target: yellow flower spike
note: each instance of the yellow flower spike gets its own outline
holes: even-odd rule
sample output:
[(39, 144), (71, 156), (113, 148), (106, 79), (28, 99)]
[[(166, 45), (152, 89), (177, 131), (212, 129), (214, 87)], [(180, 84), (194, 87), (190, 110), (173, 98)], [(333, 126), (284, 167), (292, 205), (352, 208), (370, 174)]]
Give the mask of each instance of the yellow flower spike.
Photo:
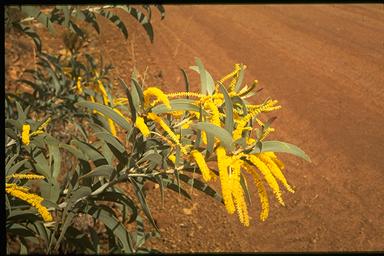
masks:
[(20, 179), (37, 180), (45, 179), (45, 176), (34, 174), (21, 174), (17, 173), (19, 174), (13, 174), (5, 177), (8, 179), (11, 178)]
[(116, 128), (114, 124), (114, 121), (112, 119), (108, 118), (108, 122), (110, 129), (112, 135), (115, 136), (117, 135)]
[(184, 129), (188, 129), (193, 122), (192, 120), (188, 120), (188, 121), (183, 124), (182, 124), (181, 128)]
[(196, 150), (192, 150), (192, 152), (191, 153), (197, 164), (202, 174), (204, 181), (209, 182), (211, 178), (210, 171), (209, 167), (208, 167), (203, 155), (202, 154), (202, 153)]
[(162, 93), (164, 92), (158, 88), (154, 87), (149, 87), (143, 92), (144, 96), (144, 102), (145, 106), (147, 106), (149, 105), (149, 101), (151, 96), (154, 96), (160, 101), (169, 109), (171, 109), (171, 106), (168, 98), (166, 94)]
[(206, 106), (210, 109), (211, 113), (211, 117), (210, 119), (211, 123), (217, 126), (221, 127), (220, 117), (220, 113), (216, 105), (215, 105), (211, 100), (206, 102)]
[(249, 173), (253, 176), (254, 182), (258, 191), (258, 193), (261, 205), (260, 219), (261, 221), (265, 221), (268, 217), (269, 213), (269, 201), (266, 189), (259, 175), (252, 167), (247, 164), (243, 164), (242, 167)]
[(223, 77), (223, 78), (219, 80), (220, 82), (221, 83), (222, 83), (235, 75), (240, 69), (240, 68), (239, 64), (235, 64), (235, 70)]
[(269, 185), (272, 189), (275, 196), (280, 204), (285, 205), (281, 194), (280, 188), (275, 178), (272, 174), (267, 165), (256, 156), (254, 155), (247, 155), (248, 160), (255, 166), (257, 167), (264, 176), (265, 179)]
[(168, 156), (168, 158), (174, 165), (176, 162), (176, 158), (175, 154), (172, 154)]
[(22, 140), (23, 144), (28, 145), (30, 144), (30, 125), (28, 124), (24, 124), (22, 128)]
[(30, 188), (22, 186), (17, 186), (16, 184), (12, 183), (13, 184), (7, 183), (6, 184), (6, 188), (16, 188), (16, 189), (24, 192), (28, 192), (30, 189)]
[(228, 90), (230, 92), (234, 92), (234, 88), (238, 80), (239, 76), (239, 72), (241, 69), (239, 64), (235, 64), (235, 71), (237, 72), (235, 72), (231, 81), (229, 85)]
[(102, 82), (99, 78), (97, 81), (98, 83), (98, 87), (102, 95), (103, 99), (104, 105), (108, 105), (109, 101), (108, 99), (108, 95)]
[(123, 97), (124, 98), (117, 98), (113, 100), (114, 107), (115, 106), (123, 105), (128, 103), (128, 99)]
[(150, 130), (149, 129), (145, 123), (143, 118), (139, 116), (137, 116), (136, 119), (135, 123), (135, 127), (138, 128), (143, 135), (145, 137), (146, 137), (150, 134)]
[(171, 138), (180, 148), (181, 152), (186, 155), (188, 154), (188, 152), (186, 148), (181, 144), (179, 139), (176, 135), (170, 128), (162, 119), (162, 118), (157, 115), (154, 113), (151, 112), (147, 114), (147, 117), (152, 120), (159, 124), (163, 129)]
[(232, 193), (236, 208), (240, 222), (245, 226), (249, 226), (249, 218), (247, 206), (245, 200), (244, 193), (240, 183), (241, 167), (243, 161), (242, 161), (238, 159), (232, 163), (232, 167), (233, 171), (231, 175), (230, 181), (231, 193)]
[(249, 137), (247, 140), (247, 144), (249, 145), (254, 143), (257, 141), (254, 139)]
[(202, 142), (205, 144), (203, 145), (207, 145), (207, 136), (205, 131), (202, 131), (201, 134)]
[(275, 131), (275, 129), (271, 127), (269, 127), (264, 131), (264, 135), (263, 133), (261, 137), (260, 136), (260, 141), (264, 140), (270, 133)]
[(175, 118), (179, 118), (183, 115), (184, 111), (174, 111), (170, 114)]
[(37, 130), (31, 133), (30, 132), (30, 137), (40, 134), (44, 133), (44, 131), (42, 130), (46, 129), (46, 128), (51, 120), (50, 116), (43, 124), (39, 126)]
[(271, 172), (278, 180), (282, 182), (282, 183), (289, 192), (293, 193), (295, 192), (288, 183), (286, 179), (280, 169), (275, 163), (267, 154), (261, 153), (262, 154), (258, 154), (258, 156), (268, 167), (271, 171)]
[(205, 95), (193, 92), (175, 92), (177, 93), (172, 93), (166, 94), (168, 98), (174, 98), (189, 97), (193, 97), (198, 98), (205, 97)]
[(274, 152), (264, 152), (262, 153), (270, 157), (281, 170), (283, 170), (285, 167), (284, 163), (280, 160), (277, 157)]
[(230, 165), (231, 161), (231, 160), (226, 154), (225, 148), (221, 146), (220, 146), (216, 149), (217, 159), (217, 165), (218, 165), (220, 181), (222, 189), (222, 194), (225, 206), (229, 214), (233, 214), (235, 212), (235, 208), (231, 193), (230, 181), (228, 173), (228, 166)]
[(52, 216), (49, 212), (47, 208), (41, 205), (41, 203), (44, 199), (41, 197), (37, 195), (25, 192), (23, 189), (19, 189), (16, 187), (6, 187), (6, 193), (7, 193), (26, 202), (36, 208), (39, 213), (43, 218), (44, 222), (49, 222), (53, 220)]
[(237, 123), (237, 127), (236, 128), (233, 132), (233, 138), (235, 141), (241, 138), (242, 137), (242, 133), (245, 127), (250, 120), (255, 116), (259, 114), (263, 111), (263, 107), (261, 107), (252, 110)]
[(81, 94), (83, 93), (83, 89), (81, 83), (81, 77), (78, 77), (77, 82), (76, 84), (78, 93)]

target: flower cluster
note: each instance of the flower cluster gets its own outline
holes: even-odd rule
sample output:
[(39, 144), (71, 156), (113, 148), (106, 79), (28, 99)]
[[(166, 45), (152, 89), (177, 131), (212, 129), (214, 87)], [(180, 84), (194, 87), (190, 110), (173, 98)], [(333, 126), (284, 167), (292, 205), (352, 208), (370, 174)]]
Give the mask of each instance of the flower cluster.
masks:
[[(49, 212), (47, 208), (42, 205), (41, 202), (45, 199), (35, 194), (29, 193), (29, 188), (27, 187), (19, 186), (14, 183), (8, 183), (7, 181), (6, 186), (6, 193), (7, 193), (12, 196), (20, 199), (26, 202), (36, 208), (38, 212), (42, 217), (45, 222), (49, 222), (53, 220), (52, 216)], [(46, 177), (40, 175), (32, 174), (13, 174), (6, 177), (8, 179), (19, 179), (38, 180), (43, 179)]]
[[(199, 169), (204, 181), (208, 182), (216, 179), (217, 175), (208, 165), (207, 161), (215, 161), (217, 165), (217, 171), (221, 185), (222, 197), (228, 213), (232, 214), (237, 211), (240, 222), (249, 227), (248, 208), (244, 190), (241, 180), (250, 176), (254, 182), (258, 191), (261, 207), (260, 218), (263, 222), (269, 215), (269, 202), (266, 188), (263, 181), (271, 188), (278, 202), (284, 206), (279, 182), (290, 192), (294, 191), (283, 175), (284, 165), (277, 157), (274, 152), (265, 152), (251, 153), (257, 143), (264, 140), (274, 129), (262, 121), (261, 114), (270, 112), (281, 108), (276, 100), (267, 99), (264, 103), (255, 105), (247, 102), (246, 98), (251, 97), (250, 93), (257, 85), (256, 79), (251, 87), (247, 85), (242, 88), (236, 88), (240, 82), (240, 73), (244, 71), (245, 66), (236, 63), (234, 71), (225, 76), (216, 83), (212, 94), (203, 94), (195, 92), (187, 92), (165, 93), (158, 88), (150, 87), (143, 91), (144, 98), (142, 109), (135, 116), (135, 126), (145, 139), (156, 135), (168, 144), (171, 149), (168, 159), (171, 165), (179, 165), (194, 164)], [(189, 133), (193, 124), (202, 121), (221, 128), (226, 128), (226, 118), (233, 118), (231, 136), (236, 148), (229, 151), (216, 136), (212, 137), (204, 130), (199, 133)], [(227, 112), (225, 104), (225, 96), (219, 86), (226, 84), (227, 96), (231, 98), (232, 107), (232, 117), (227, 117)], [(213, 144), (216, 160), (208, 157), (208, 144)], [(184, 101), (195, 107), (181, 110), (176, 105)], [(114, 101), (119, 104), (124, 104), (128, 103), (128, 98), (119, 98)], [(181, 152), (180, 162), (176, 163), (176, 151), (177, 147)], [(162, 107), (161, 113), (156, 113), (152, 110)], [(200, 140), (200, 144), (196, 146), (196, 140)]]

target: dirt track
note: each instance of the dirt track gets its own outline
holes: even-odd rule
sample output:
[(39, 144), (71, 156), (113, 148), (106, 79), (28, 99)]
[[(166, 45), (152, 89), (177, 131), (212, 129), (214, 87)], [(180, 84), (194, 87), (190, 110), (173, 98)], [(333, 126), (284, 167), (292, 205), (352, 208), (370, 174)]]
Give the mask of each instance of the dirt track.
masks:
[[(384, 5), (275, 5), (271, 6), (200, 5), (196, 6), (166, 6), (166, 20), (155, 23), (156, 42), (151, 50), (156, 63), (162, 67), (165, 84), (183, 87), (178, 65), (185, 68), (194, 64), (194, 57), (199, 57), (214, 77), (218, 78), (231, 70), (233, 64), (241, 62), (247, 65), (246, 82), (257, 78), (264, 89), (258, 100), (262, 100), (269, 96), (280, 101), (283, 107), (275, 123), (277, 131), (273, 138), (297, 144), (313, 158), (311, 165), (289, 155), (281, 156), (288, 166), (287, 177), (296, 188), (296, 194), (285, 194), (287, 208), (273, 207), (269, 219), (264, 223), (257, 222), (258, 208), (252, 207), (253, 222), (250, 228), (243, 228), (232, 215), (227, 222), (224, 209), (211, 209), (215, 204), (199, 195), (190, 228), (179, 227), (179, 222), (167, 214), (167, 210), (162, 211), (164, 225), (178, 224), (167, 231), (174, 235), (163, 234), (175, 248), (164, 248), (165, 244), (155, 243), (167, 251), (262, 251), (305, 251), (384, 250), (384, 198), (384, 156), (383, 104), (384, 87)], [(184, 237), (191, 229), (196, 231), (190, 237)], [(179, 206), (174, 213), (183, 213)]]
[[(270, 138), (292, 143), (303, 149), (312, 158), (312, 163), (307, 163), (293, 156), (280, 154), (287, 167), (286, 178), (296, 189), (296, 194), (284, 193), (286, 207), (281, 207), (273, 201), (269, 218), (263, 224), (258, 220), (259, 208), (256, 193), (253, 198), (254, 203), (250, 210), (252, 219), (250, 228), (244, 228), (238, 221), (236, 216), (229, 216), (222, 205), (199, 193), (193, 193), (193, 202), (178, 197), (176, 193), (168, 192), (164, 210), (159, 207), (160, 192), (156, 189), (151, 191), (149, 201), (162, 232), (162, 237), (149, 243), (164, 252), (221, 251), (253, 252), (258, 251), (333, 251), (384, 250), (384, 187), (382, 183), (384, 176), (384, 121), (383, 117), (384, 77), (384, 5), (269, 5), (238, 6), (228, 5), (166, 6), (166, 18), (162, 22), (154, 13), (155, 42), (152, 46), (137, 24), (130, 30), (130, 41), (124, 41), (119, 32), (108, 23), (102, 24), (101, 42), (94, 42), (98, 48), (115, 67), (118, 74), (127, 80), (133, 62), (142, 73), (148, 64), (148, 85), (161, 86), (166, 90), (185, 90), (179, 67), (187, 68), (194, 64), (194, 57), (199, 57), (216, 80), (231, 71), (234, 63), (243, 63), (247, 65), (245, 80), (249, 83), (256, 78), (264, 89), (257, 98), (257, 103), (269, 96), (279, 100), (283, 108), (275, 113), (278, 117), (274, 124), (276, 131)], [(190, 71), (192, 81), (197, 88), (198, 77)], [(256, 192), (253, 185), (251, 191)]]

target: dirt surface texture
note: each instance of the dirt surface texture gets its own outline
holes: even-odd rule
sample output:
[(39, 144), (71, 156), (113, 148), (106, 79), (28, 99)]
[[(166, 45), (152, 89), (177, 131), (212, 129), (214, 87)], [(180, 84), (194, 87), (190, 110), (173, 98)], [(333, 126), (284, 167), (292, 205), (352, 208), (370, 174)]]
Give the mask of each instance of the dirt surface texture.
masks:
[[(295, 189), (295, 194), (284, 193), (285, 207), (279, 206), (270, 193), (271, 206), (269, 219), (262, 223), (258, 218), (260, 209), (256, 189), (249, 180), (253, 203), (249, 210), (251, 225), (247, 228), (239, 222), (236, 215), (228, 215), (223, 205), (199, 192), (192, 191), (192, 202), (168, 190), (163, 208), (160, 203), (160, 190), (155, 188), (148, 192), (148, 200), (161, 232), (161, 237), (153, 239), (146, 244), (164, 252), (239, 252), (380, 251), (384, 251), (384, 156), (384, 100), (384, 4), (346, 5), (334, 4), (292, 5), (165, 5), (166, 17), (161, 22), (158, 13), (153, 14), (155, 41), (151, 44), (141, 28), (133, 22), (128, 41), (109, 23), (102, 24), (99, 48), (105, 59), (116, 67), (115, 72), (128, 81), (133, 65), (147, 77), (146, 86), (158, 86), (166, 91), (184, 91), (184, 82), (179, 67), (187, 69), (194, 89), (198, 88), (199, 76), (187, 67), (194, 65), (194, 57), (200, 58), (215, 80), (232, 71), (234, 63), (243, 63), (247, 65), (245, 80), (249, 85), (256, 78), (259, 82), (259, 86), (264, 88), (256, 97), (255, 102), (262, 102), (268, 97), (279, 100), (283, 108), (274, 113), (278, 117), (273, 125), (276, 130), (269, 138), (295, 144), (304, 150), (311, 158), (311, 164), (289, 154), (278, 154), (286, 166), (285, 176)], [(211, 185), (220, 191), (220, 185)]]

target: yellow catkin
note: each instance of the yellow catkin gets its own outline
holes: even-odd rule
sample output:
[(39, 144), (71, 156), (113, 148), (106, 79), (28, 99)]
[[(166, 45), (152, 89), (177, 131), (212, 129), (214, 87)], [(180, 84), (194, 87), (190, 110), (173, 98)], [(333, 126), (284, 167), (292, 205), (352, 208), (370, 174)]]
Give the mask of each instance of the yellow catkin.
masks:
[[(91, 102), (95, 103), (95, 99), (91, 94), (90, 97)], [(97, 113), (101, 113), (99, 112), (98, 111), (94, 109), (92, 112), (95, 114)]]
[(269, 213), (269, 201), (268, 197), (267, 192), (263, 183), (262, 182), (261, 178), (257, 172), (250, 166), (247, 164), (243, 164), (243, 168), (249, 173), (253, 176), (254, 182), (258, 191), (258, 193), (261, 205), (260, 219), (261, 221), (265, 221), (268, 217)]
[(204, 145), (207, 145), (207, 136), (205, 131), (202, 131), (201, 134), (202, 141)]
[(235, 212), (235, 208), (233, 200), (231, 194), (230, 182), (228, 174), (228, 165), (230, 164), (231, 160), (226, 154), (225, 148), (221, 146), (220, 146), (216, 149), (217, 159), (217, 163), (219, 171), (220, 181), (222, 189), (222, 194), (225, 206), (228, 212), (228, 213), (232, 214)]
[(113, 120), (109, 118), (108, 121), (108, 122), (110, 129), (112, 135), (115, 136), (117, 135), (116, 126), (115, 128), (114, 122)]
[(171, 109), (171, 106), (168, 98), (166, 94), (162, 93), (164, 92), (158, 88), (154, 87), (149, 87), (143, 92), (144, 96), (144, 102), (145, 106), (148, 106), (150, 102), (149, 101), (151, 96), (154, 96), (161, 102), (169, 109)]
[(138, 128), (143, 135), (145, 137), (146, 137), (150, 134), (150, 130), (149, 129), (145, 123), (143, 118), (139, 116), (137, 116), (136, 119), (135, 123), (135, 127)]
[(76, 84), (78, 93), (81, 94), (83, 93), (83, 89), (81, 83), (81, 77), (78, 77), (77, 82)]
[(12, 183), (13, 184), (7, 183), (6, 184), (6, 188), (15, 188), (19, 190), (24, 192), (28, 192), (30, 189), (30, 188), (22, 186), (17, 186), (16, 184)]
[(247, 144), (250, 145), (256, 142), (256, 140), (252, 138), (249, 137), (247, 140)]
[(29, 193), (24, 192), (26, 191), (21, 190), (16, 187), (10, 187), (6, 188), (6, 193), (7, 193), (26, 202), (36, 208), (39, 213), (43, 218), (44, 222), (49, 222), (53, 220), (52, 216), (49, 212), (47, 208), (41, 205), (41, 203), (44, 199), (41, 197), (37, 195)]
[(240, 69), (240, 68), (239, 64), (235, 64), (235, 70), (223, 77), (223, 78), (219, 80), (220, 82), (221, 83), (222, 83), (227, 80), (234, 76), (235, 75), (237, 74)]
[(170, 128), (162, 119), (162, 118), (155, 114), (151, 112), (149, 113), (148, 113), (147, 117), (152, 120), (159, 124), (163, 129), (171, 138), (180, 148), (181, 152), (186, 155), (188, 154), (188, 152), (186, 148), (181, 144), (179, 139), (176, 135)]
[(41, 175), (33, 174), (13, 174), (5, 177), (8, 178), (23, 179), (34, 180), (38, 180), (36, 179), (42, 180), (40, 179), (45, 179), (45, 177)]
[(240, 139), (242, 135), (242, 133), (245, 127), (250, 120), (257, 115), (263, 112), (268, 112), (274, 110), (278, 108), (281, 108), (281, 106), (277, 106), (273, 107), (273, 105), (277, 103), (277, 100), (270, 100), (263, 104), (258, 106), (254, 108), (250, 107), (251, 105), (246, 106), (250, 108), (250, 112), (239, 121), (236, 128), (233, 132), (233, 139), (236, 140)]
[(184, 111), (174, 111), (170, 114), (175, 118), (180, 118), (184, 113)]
[(209, 181), (211, 180), (210, 170), (209, 167), (208, 167), (203, 155), (202, 154), (202, 153), (196, 150), (192, 150), (192, 152), (191, 153), (197, 164), (202, 174), (204, 181), (208, 182)]
[(286, 179), (280, 169), (275, 163), (267, 154), (261, 153), (257, 155), (268, 167), (271, 171), (271, 172), (284, 186), (289, 192), (294, 193), (294, 191), (288, 183)]
[(102, 82), (100, 81), (102, 80), (97, 80), (98, 83), (98, 87), (102, 95), (103, 99), (104, 105), (108, 105), (109, 101), (108, 99), (108, 95)]
[(128, 99), (123, 97), (124, 98), (117, 98), (113, 100), (114, 107), (115, 106), (123, 105), (128, 103)]
[(22, 128), (22, 140), (23, 144), (28, 145), (30, 144), (30, 125), (28, 124), (24, 124)]
[(216, 105), (211, 101), (207, 101), (206, 104), (207, 108), (211, 111), (211, 117), (210, 119), (211, 123), (215, 125), (220, 127), (221, 126), (220, 117), (220, 113)]
[(192, 120), (188, 120), (180, 126), (182, 127), (180, 128), (184, 129), (188, 129), (193, 122)]
[(31, 133), (30, 132), (30, 137), (40, 134), (44, 133), (44, 128), (45, 130), (51, 120), (50, 116), (44, 123), (39, 126), (37, 130)]
[(176, 158), (175, 154), (172, 154), (168, 156), (168, 158), (174, 165), (176, 162)]
[(191, 97), (200, 98), (205, 96), (205, 95), (193, 92), (178, 92), (174, 93), (170, 93), (166, 95), (170, 98), (176, 98), (187, 97)]
[(277, 157), (274, 152), (263, 152), (263, 154), (265, 154), (270, 157), (281, 170), (283, 170), (285, 167), (284, 163), (280, 160)]
[(232, 78), (232, 79), (229, 85), (228, 90), (230, 92), (234, 92), (234, 89), (239, 77), (240, 66), (239, 64), (235, 64), (235, 68), (236, 72)]
[(275, 129), (271, 127), (268, 127), (261, 136), (260, 139), (260, 141), (264, 140), (270, 133), (275, 131)]
[(239, 219), (241, 223), (245, 226), (249, 226), (249, 218), (248, 211), (244, 195), (244, 192), (242, 188), (240, 183), (241, 167), (243, 161), (239, 160), (237, 160), (232, 163), (232, 167), (233, 171), (231, 175), (230, 182), (231, 191), (235, 204)]
[(265, 179), (269, 185), (272, 189), (275, 196), (280, 204), (285, 205), (281, 194), (280, 188), (275, 178), (272, 174), (267, 165), (265, 165), (263, 161), (260, 160), (258, 156), (252, 155), (248, 155), (247, 157), (250, 162), (259, 169), (262, 174), (263, 174)]

